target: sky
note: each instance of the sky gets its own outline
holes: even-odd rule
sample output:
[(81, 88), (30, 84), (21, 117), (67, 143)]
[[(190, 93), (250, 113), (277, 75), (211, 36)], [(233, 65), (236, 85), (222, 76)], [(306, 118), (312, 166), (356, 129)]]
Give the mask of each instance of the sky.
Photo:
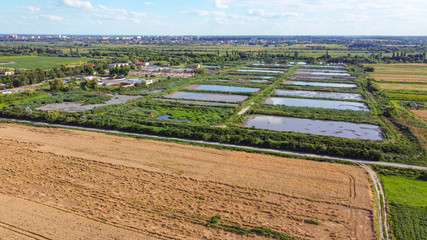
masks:
[(396, 36), (403, 35), (427, 36), (427, 0), (282, 0), (103, 0), (0, 0), (0, 34), (54, 34), (109, 35), (389, 35)]

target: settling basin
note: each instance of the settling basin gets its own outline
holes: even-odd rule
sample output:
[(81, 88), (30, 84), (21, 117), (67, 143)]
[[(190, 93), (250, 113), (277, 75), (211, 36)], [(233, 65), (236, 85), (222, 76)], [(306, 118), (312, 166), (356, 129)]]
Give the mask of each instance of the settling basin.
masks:
[(275, 89), (274, 94), (278, 95), (291, 96), (312, 97), (313, 98), (328, 98), (335, 99), (354, 100), (363, 100), (364, 98), (361, 94), (353, 93), (330, 92), (312, 91), (289, 90), (276, 90)]
[(202, 90), (212, 91), (229, 92), (251, 93), (261, 90), (260, 89), (260, 88), (239, 87), (233, 86), (213, 85), (212, 85), (191, 85), (185, 88), (189, 89), (193, 89)]
[(243, 75), (233, 74), (229, 74), (225, 76), (230, 77), (237, 77), (250, 78), (254, 78), (269, 79), (275, 78), (275, 76), (268, 76), (252, 75)]
[(378, 125), (345, 122), (339, 121), (319, 120), (285, 117), (262, 115), (249, 115), (246, 119), (245, 123), (241, 126), (248, 127), (252, 127), (277, 131), (284, 131), (313, 134), (318, 135), (340, 137), (345, 138), (367, 140), (382, 140), (382, 130)]
[(185, 92), (179, 91), (174, 93), (166, 95), (165, 97), (170, 98), (186, 99), (197, 100), (213, 101), (230, 102), (240, 102), (245, 100), (249, 97), (248, 96), (240, 95), (224, 94), (210, 93), (205, 93)]
[(289, 84), (301, 86), (309, 86), (324, 87), (328, 87), (345, 88), (356, 88), (357, 86), (357, 84), (338, 83), (322, 82), (315, 82), (297, 81), (285, 81), (284, 84)]
[(267, 104), (278, 105), (283, 105), (301, 107), (313, 107), (331, 109), (349, 110), (362, 111), (369, 111), (368, 107), (365, 103), (357, 102), (336, 101), (332, 100), (305, 99), (301, 98), (292, 98), (274, 97), (270, 97), (263, 101)]
[(285, 71), (272, 70), (256, 69), (239, 69), (236, 71), (241, 72), (252, 72), (267, 73), (282, 73)]

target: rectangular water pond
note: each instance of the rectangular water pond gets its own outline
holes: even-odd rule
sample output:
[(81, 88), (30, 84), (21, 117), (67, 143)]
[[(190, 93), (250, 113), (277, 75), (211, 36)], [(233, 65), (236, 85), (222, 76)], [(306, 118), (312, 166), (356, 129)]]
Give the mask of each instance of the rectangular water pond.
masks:
[(356, 88), (357, 86), (357, 84), (338, 83), (322, 82), (316, 82), (298, 81), (287, 81), (283, 83), (286, 84), (288, 84), (302, 86), (309, 86), (324, 87), (328, 87), (345, 88)]
[(350, 76), (350, 74), (348, 73), (340, 73), (326, 72), (322, 72), (316, 71), (318, 72), (307, 72), (311, 75), (318, 75), (333, 76)]
[(249, 97), (248, 96), (240, 95), (224, 94), (214, 93), (205, 93), (185, 92), (179, 91), (174, 93), (166, 95), (165, 97), (170, 98), (186, 99), (199, 100), (211, 101), (232, 102), (240, 102), (245, 100)]
[(304, 65), (306, 66), (301, 66), (301, 68), (299, 69), (306, 68), (333, 68), (340, 69), (345, 67), (341, 65)]
[(243, 125), (245, 127), (252, 127), (277, 131), (285, 131), (311, 134), (355, 139), (370, 140), (382, 140), (382, 130), (378, 125), (356, 123), (344, 122), (340, 121), (318, 120), (274, 116), (262, 115), (249, 115)]
[(301, 68), (296, 71), (298, 72), (305, 72), (303, 73), (312, 72), (317, 72), (328, 73), (326, 72), (333, 73), (348, 73), (348, 71), (347, 70), (333, 69), (319, 69)]
[(275, 78), (275, 76), (268, 76), (252, 75), (243, 75), (233, 74), (229, 74), (225, 76), (230, 77), (237, 77), (250, 78), (254, 78), (269, 79)]
[(267, 73), (283, 73), (284, 71), (273, 70), (257, 69), (239, 69), (236, 71), (241, 72), (252, 72)]
[(225, 79), (213, 79), (212, 81), (229, 82), (245, 82), (262, 83), (268, 83), (271, 81), (264, 79), (247, 79), (243, 80), (235, 79), (231, 80)]
[(331, 109), (349, 110), (362, 111), (369, 111), (368, 107), (365, 103), (357, 102), (338, 101), (330, 100), (307, 99), (299, 98), (290, 98), (274, 97), (266, 98), (265, 103), (269, 104), (278, 105), (283, 105), (301, 107), (313, 107)]
[(212, 91), (229, 92), (251, 93), (261, 90), (260, 89), (260, 88), (239, 87), (233, 86), (213, 85), (212, 85), (191, 85), (185, 88), (189, 89), (193, 89), (202, 90)]
[(312, 91), (289, 90), (276, 90), (275, 89), (274, 94), (278, 95), (291, 96), (299, 96), (303, 97), (320, 98), (345, 99), (343, 100), (363, 100), (364, 98), (361, 94), (353, 93), (330, 92)]

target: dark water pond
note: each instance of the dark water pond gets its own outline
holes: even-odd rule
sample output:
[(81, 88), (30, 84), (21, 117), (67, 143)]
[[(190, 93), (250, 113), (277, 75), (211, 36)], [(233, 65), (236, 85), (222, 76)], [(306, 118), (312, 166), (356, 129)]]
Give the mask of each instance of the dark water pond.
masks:
[(382, 130), (378, 125), (345, 122), (339, 121), (317, 120), (286, 117), (262, 115), (249, 115), (243, 125), (245, 127), (251, 127), (279, 131), (286, 131), (313, 134), (327, 136), (332, 136), (346, 138), (368, 140), (382, 140)]

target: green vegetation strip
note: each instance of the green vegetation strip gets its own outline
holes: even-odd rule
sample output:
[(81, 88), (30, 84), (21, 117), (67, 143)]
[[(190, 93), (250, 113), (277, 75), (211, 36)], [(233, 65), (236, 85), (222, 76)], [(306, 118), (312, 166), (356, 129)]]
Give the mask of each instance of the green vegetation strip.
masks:
[(427, 171), (408, 169), (404, 169), (389, 167), (371, 166), (378, 174), (383, 184), (386, 198), (388, 205), (388, 212), (390, 216), (389, 221), (393, 235), (393, 239), (424, 239), (427, 235)]
[(47, 93), (42, 91), (25, 91), (21, 93), (9, 94), (4, 94), (0, 95), (0, 107), (10, 104), (21, 102), (21, 101), (34, 100), (41, 98), (45, 98), (51, 96)]
[(219, 215), (214, 215), (216, 216), (212, 217), (208, 223), (208, 226), (221, 229), (225, 231), (232, 232), (237, 234), (244, 235), (255, 234), (259, 236), (273, 238), (273, 239), (288, 240), (297, 240), (302, 238), (292, 237), (285, 234), (268, 228), (262, 227), (255, 227), (250, 229), (235, 225), (234, 225), (227, 224), (219, 222), (221, 221), (221, 216)]
[(51, 128), (55, 128), (73, 130), (92, 132), (100, 133), (114, 136), (125, 137), (130, 137), (139, 139), (143, 139), (175, 143), (187, 145), (206, 147), (222, 150), (239, 151), (243, 152), (260, 154), (276, 156), (281, 157), (308, 160), (319, 162), (337, 163), (340, 164), (358, 166), (358, 164), (349, 161), (338, 159), (296, 155), (291, 154), (253, 149), (243, 147), (233, 146), (220, 145), (205, 143), (174, 139), (170, 139), (161, 137), (153, 136), (145, 136), (137, 135), (130, 133), (129, 134), (100, 131), (89, 129), (76, 128), (72, 126), (68, 127), (64, 126), (49, 125), (36, 123), (0, 119), (0, 123), (11, 123), (24, 125), (38, 127)]

